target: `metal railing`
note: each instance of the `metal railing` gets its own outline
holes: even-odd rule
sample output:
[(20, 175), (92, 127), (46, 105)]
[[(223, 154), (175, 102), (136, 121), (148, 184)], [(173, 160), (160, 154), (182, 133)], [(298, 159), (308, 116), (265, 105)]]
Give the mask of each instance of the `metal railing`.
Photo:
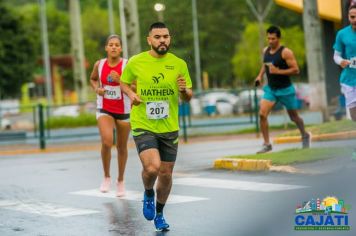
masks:
[(231, 119), (226, 121), (219, 119), (211, 119), (207, 122), (201, 121), (194, 121), (191, 112), (191, 107), (190, 103), (184, 103), (180, 104), (180, 126), (182, 130), (183, 134), (184, 141), (187, 142), (188, 140), (188, 130), (201, 127), (209, 127), (226, 126), (245, 125), (249, 125), (254, 124), (256, 133), (259, 133), (259, 115), (258, 113), (259, 109), (257, 91), (255, 88), (253, 94), (249, 93), (249, 98), (248, 96), (249, 101), (248, 105), (247, 114), (249, 118), (247, 120), (243, 120)]
[[(99, 137), (99, 133), (96, 127), (96, 121), (94, 120), (93, 127), (74, 128), (54, 129), (50, 124), (54, 119), (54, 111), (60, 107), (58, 106), (50, 106), (39, 104), (28, 106), (20, 106), (16, 108), (20, 113), (6, 117), (15, 121), (18, 120), (26, 120), (26, 124), (30, 127), (23, 129), (16, 127), (12, 130), (0, 132), (0, 142), (4, 141), (19, 140), (28, 140), (37, 141), (40, 149), (45, 149), (49, 140), (71, 138), (95, 136)], [(249, 106), (243, 117), (239, 117), (234, 114), (227, 118), (223, 116), (212, 117), (205, 111), (198, 116), (193, 115), (191, 111), (191, 103), (181, 103), (179, 109), (179, 121), (183, 137), (185, 141), (188, 141), (188, 135), (189, 131), (199, 128), (207, 127), (209, 129), (216, 127), (226, 126), (247, 125), (254, 126), (257, 134), (259, 132), (258, 99), (256, 90), (252, 90), (255, 92), (249, 94)], [(80, 111), (86, 104), (74, 104), (65, 106), (78, 106)], [(0, 114), (9, 113), (10, 108), (6, 108), (9, 110), (3, 109)], [(95, 120), (95, 106), (93, 111), (91, 112)]]

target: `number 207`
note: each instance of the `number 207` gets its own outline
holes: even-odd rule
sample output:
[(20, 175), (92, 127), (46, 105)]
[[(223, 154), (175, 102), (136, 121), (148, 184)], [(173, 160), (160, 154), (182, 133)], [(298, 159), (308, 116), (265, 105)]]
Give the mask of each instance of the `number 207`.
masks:
[(162, 107), (159, 107), (155, 108), (150, 108), (150, 111), (151, 115), (159, 114), (163, 114), (164, 108)]

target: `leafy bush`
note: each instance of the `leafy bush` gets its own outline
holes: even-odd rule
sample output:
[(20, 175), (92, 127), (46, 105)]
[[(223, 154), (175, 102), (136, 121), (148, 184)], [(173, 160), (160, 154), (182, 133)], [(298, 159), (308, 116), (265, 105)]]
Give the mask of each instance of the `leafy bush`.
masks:
[(81, 127), (94, 126), (98, 123), (94, 114), (84, 113), (83, 113), (76, 117), (63, 116), (55, 117), (51, 117), (47, 120), (46, 124), (46, 128), (52, 129), (59, 128), (64, 128)]

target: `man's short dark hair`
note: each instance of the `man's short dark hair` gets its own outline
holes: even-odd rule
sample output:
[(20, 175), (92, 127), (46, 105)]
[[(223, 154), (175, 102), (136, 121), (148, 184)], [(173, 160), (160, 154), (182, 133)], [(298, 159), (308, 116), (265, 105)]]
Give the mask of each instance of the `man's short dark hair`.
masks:
[(356, 9), (356, 3), (351, 3), (351, 5), (350, 5), (348, 10), (350, 11), (352, 9)]
[(281, 32), (279, 27), (275, 26), (270, 26), (267, 30), (266, 32), (270, 34), (276, 34), (276, 35), (279, 39), (281, 36)]
[(155, 29), (159, 28), (157, 29), (167, 28), (167, 26), (162, 22), (156, 22), (152, 24), (151, 25), (149, 28), (149, 33), (153, 30), (151, 29)]

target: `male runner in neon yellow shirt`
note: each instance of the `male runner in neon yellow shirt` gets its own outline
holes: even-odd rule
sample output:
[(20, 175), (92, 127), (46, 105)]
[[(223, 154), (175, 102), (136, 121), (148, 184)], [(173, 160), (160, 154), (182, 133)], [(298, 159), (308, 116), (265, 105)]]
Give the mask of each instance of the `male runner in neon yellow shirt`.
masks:
[[(164, 23), (158, 22), (151, 25), (147, 39), (148, 44), (152, 47), (149, 51), (143, 52), (131, 58), (125, 68), (121, 78), (121, 88), (130, 98), (133, 104), (130, 120), (133, 135), (143, 168), (142, 175), (143, 183), (145, 188), (143, 206), (143, 214), (147, 220), (153, 220), (157, 230), (163, 231), (168, 230), (169, 226), (166, 222), (163, 216), (163, 208), (168, 198), (172, 184), (172, 174), (177, 154), (179, 122), (178, 118), (179, 98), (185, 101), (189, 101), (192, 96), (192, 85), (186, 63), (183, 60), (168, 52), (171, 37), (168, 29)], [(129, 86), (135, 80), (137, 84), (137, 92), (132, 91)], [(158, 176), (156, 189), (157, 195), (156, 207), (155, 204), (155, 193), (153, 187)]]

